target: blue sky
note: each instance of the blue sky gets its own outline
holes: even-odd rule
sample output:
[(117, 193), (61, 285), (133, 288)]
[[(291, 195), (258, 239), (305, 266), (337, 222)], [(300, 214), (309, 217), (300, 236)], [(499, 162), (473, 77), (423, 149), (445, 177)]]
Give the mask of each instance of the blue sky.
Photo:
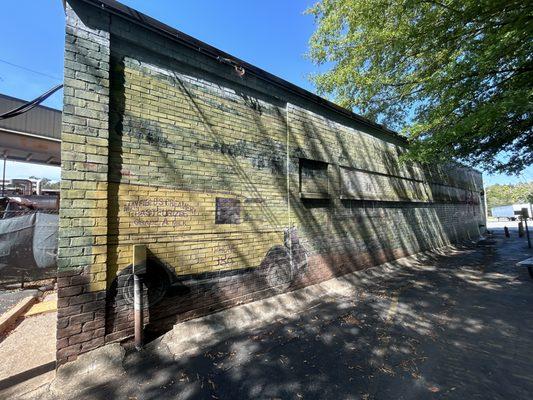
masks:
[[(306, 58), (308, 40), (314, 29), (313, 17), (303, 13), (316, 0), (276, 0), (262, 1), (240, 0), (160, 0), (156, 1), (136, 0), (124, 0), (122, 2), (163, 22), (302, 87), (314, 91), (308, 79), (309, 74), (317, 72), (317, 68)], [(61, 81), (63, 64), (64, 13), (61, 0), (20, 0), (3, 2), (0, 20), (0, 37), (4, 38), (0, 48), (0, 93), (24, 99), (32, 99)], [(31, 175), (44, 176), (55, 180), (59, 179), (59, 168), (8, 162), (7, 178), (22, 178)], [(533, 167), (529, 167), (520, 178), (501, 175), (490, 176), (484, 173), (485, 184), (500, 183), (513, 183), (533, 180)], [(62, 105), (62, 93), (55, 93), (44, 105), (60, 109)], [(12, 66), (7, 63), (16, 64), (39, 73)]]

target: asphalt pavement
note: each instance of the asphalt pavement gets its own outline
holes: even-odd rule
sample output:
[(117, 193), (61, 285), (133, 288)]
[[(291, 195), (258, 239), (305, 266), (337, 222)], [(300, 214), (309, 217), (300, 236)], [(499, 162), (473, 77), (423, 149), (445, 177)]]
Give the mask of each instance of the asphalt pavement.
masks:
[(0, 315), (10, 310), (14, 306), (21, 300), (27, 297), (33, 297), (38, 295), (39, 291), (35, 289), (30, 289), (20, 290), (0, 290)]

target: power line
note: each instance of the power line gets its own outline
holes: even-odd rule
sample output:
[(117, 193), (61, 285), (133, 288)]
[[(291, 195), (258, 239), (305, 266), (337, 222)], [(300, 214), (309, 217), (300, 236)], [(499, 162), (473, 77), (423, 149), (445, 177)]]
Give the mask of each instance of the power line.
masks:
[(14, 63), (10, 62), (6, 60), (0, 59), (0, 63), (1, 62), (14, 67), (30, 72), (47, 77), (61, 82), (62, 80), (61, 78), (31, 69)]
[(0, 120), (11, 118), (15, 117), (28, 111), (32, 109), (38, 105), (54, 93), (63, 87), (63, 84), (59, 84), (54, 87), (31, 101), (27, 102), (16, 108), (0, 115)]

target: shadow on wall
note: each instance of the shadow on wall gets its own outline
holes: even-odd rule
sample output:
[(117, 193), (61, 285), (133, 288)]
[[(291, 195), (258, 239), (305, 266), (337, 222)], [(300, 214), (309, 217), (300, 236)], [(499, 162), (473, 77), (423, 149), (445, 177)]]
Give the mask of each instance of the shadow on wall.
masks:
[[(215, 179), (220, 192), (235, 195), (231, 188), (237, 184), (252, 198), (257, 199), (264, 218), (270, 226), (284, 236), (284, 244), (274, 244), (266, 252), (260, 265), (247, 263), (250, 258), (235, 241), (227, 241), (227, 247), (242, 260), (242, 267), (223, 271), (176, 274), (176, 267), (165, 263), (154, 254), (150, 255), (149, 270), (145, 278), (145, 297), (150, 331), (155, 335), (165, 332), (178, 322), (236, 305), (315, 283), (359, 269), (378, 264), (426, 249), (480, 233), (467, 203), (445, 203), (408, 202), (391, 199), (405, 199), (406, 193), (417, 192), (412, 180), (398, 179), (390, 186), (387, 200), (363, 200), (369, 182), (354, 177), (352, 198), (338, 198), (335, 191), (342, 183), (340, 167), (336, 162), (342, 157), (342, 165), (399, 176), (414, 172), (413, 168), (401, 169), (384, 148), (375, 149), (370, 140), (360, 140), (355, 158), (353, 149), (347, 148), (346, 135), (335, 124), (319, 115), (303, 118), (299, 109), (246, 88), (248, 78), (244, 77), (241, 85), (226, 79), (208, 82), (217, 93), (233, 92), (241, 101), (232, 103), (223, 98), (201, 97), (201, 84), (211, 78), (206, 74), (140, 48), (135, 48), (136, 60), (170, 72), (167, 77), (151, 76), (178, 92), (187, 110), (193, 114), (198, 132), (211, 146), (207, 149), (222, 160), (216, 178), (195, 184), (181, 170), (186, 161), (172, 156), (172, 150), (182, 145), (181, 131), (170, 121), (137, 118), (134, 108), (149, 102), (154, 90), (136, 91), (134, 101), (126, 96), (127, 84), (123, 55), (112, 51), (111, 78), (109, 177), (108, 210), (109, 235), (108, 244), (108, 285), (106, 325), (107, 342), (122, 339), (132, 334), (131, 267), (117, 271), (121, 260), (120, 247), (127, 243), (161, 240), (165, 242), (169, 252), (173, 252), (182, 238), (179, 234), (154, 237), (120, 235), (119, 187), (123, 183), (130, 183), (124, 172), (132, 161), (124, 152), (125, 146), (147, 146), (165, 170), (165, 185), (180, 189), (212, 192)], [(324, 198), (304, 198), (301, 192), (302, 160), (314, 160), (324, 164), (329, 194)], [(230, 119), (243, 108), (248, 109), (247, 130), (261, 137), (258, 148), (247, 147), (246, 132), (234, 130), (211, 115), (218, 102), (220, 114)], [(272, 211), (268, 204), (272, 200), (263, 189), (261, 180), (253, 175), (267, 170), (272, 177), (269, 181), (276, 193), (283, 193), (287, 215), (281, 217)], [(289, 134), (289, 157), (285, 157), (286, 144), (271, 139), (271, 127), (265, 126), (265, 103), (273, 104), (280, 131)], [(252, 219), (249, 223), (252, 233), (262, 234), (264, 227)], [(147, 171), (144, 184), (157, 188), (156, 178)], [(307, 176), (311, 186), (321, 186), (319, 174)], [(188, 163), (197, 162), (198, 150), (191, 146)], [(196, 81), (195, 86), (183, 80), (185, 74)], [(470, 226), (460, 231), (465, 219), (471, 219)], [(194, 248), (199, 250), (204, 239), (199, 239)], [(240, 145), (235, 144), (235, 137), (241, 137)], [(112, 47), (118, 40), (112, 37)], [(172, 118), (181, 118), (177, 112)], [(146, 73), (139, 67), (139, 74)]]
[[(144, 316), (146, 335), (148, 341), (168, 331), (178, 319), (183, 320), (210, 313), (236, 304), (234, 298), (247, 293), (262, 292), (261, 297), (267, 297), (294, 289), (307, 268), (308, 251), (299, 242), (296, 229), (292, 228), (286, 231), (284, 244), (271, 247), (258, 267), (237, 269), (225, 271), (206, 272), (201, 274), (177, 275), (172, 267), (164, 265), (155, 255), (148, 251), (147, 273), (142, 275)], [(119, 272), (108, 290), (107, 317), (106, 331), (111, 335), (130, 336), (134, 321), (133, 308), (134, 299), (132, 265), (130, 265)], [(228, 287), (237, 288), (235, 292), (228, 293)], [(164, 317), (171, 318), (165, 321)], [(241, 299), (240, 303), (246, 302)]]
[[(97, 399), (120, 398), (134, 395), (149, 398), (165, 397), (235, 399), (240, 398), (303, 398), (465, 398), (488, 397), (497, 392), (502, 398), (528, 398), (533, 383), (530, 351), (533, 326), (527, 323), (533, 317), (531, 309), (526, 306), (529, 280), (526, 275), (518, 278), (510, 266), (528, 255), (522, 240), (519, 247), (506, 248), (504, 253), (514, 255), (502, 261), (494, 257), (490, 248), (477, 249), (465, 248), (451, 256), (428, 255), (411, 264), (395, 261), (396, 273), (382, 278), (369, 273), (354, 279), (354, 284), (359, 290), (358, 296), (338, 298), (322, 302), (312, 309), (294, 319), (271, 325), (256, 331), (244, 332), (223, 343), (212, 346), (193, 356), (174, 357), (160, 353), (152, 359), (144, 355), (125, 367), (128, 384), (110, 382), (94, 387), (91, 381), (80, 386), (90, 388), (91, 397)], [(394, 314), (390, 310), (394, 300), (398, 303)]]
[[(173, 267), (164, 263), (153, 254), (149, 256), (148, 272), (145, 276), (145, 303), (149, 324), (147, 329), (157, 334), (166, 331), (177, 321), (191, 318), (253, 299), (272, 295), (288, 289), (307, 264), (307, 253), (300, 241), (295, 228), (287, 228), (284, 233), (285, 237), (284, 244), (272, 246), (265, 255), (259, 267), (253, 267), (196, 274), (176, 274)], [(133, 322), (132, 301), (133, 294), (131, 266), (121, 270), (110, 283), (107, 299), (106, 325), (107, 341), (111, 341), (131, 335)], [(113, 58), (112, 63), (110, 122), (110, 182), (120, 182), (123, 165), (123, 146), (125, 103), (125, 95), (124, 62), (122, 58)], [(114, 234), (119, 228), (119, 185), (110, 185), (109, 196), (109, 252), (108, 257), (110, 269), (108, 275), (113, 276), (113, 266), (118, 266), (118, 235)], [(175, 171), (175, 182), (180, 183), (179, 171), (160, 146), (162, 141), (149, 138), (162, 137), (145, 130), (142, 135), (159, 153), (161, 159), (168, 163), (170, 170)], [(234, 160), (234, 153), (231, 146), (218, 139), (216, 149), (227, 156), (241, 177), (246, 177), (246, 172), (242, 171)], [(248, 186), (257, 196), (261, 196), (254, 188), (252, 182), (248, 182)], [(231, 183), (231, 178), (224, 177), (226, 185)], [(270, 219), (277, 224), (275, 216), (269, 215)], [(238, 252), (239, 248), (235, 246), (234, 251)]]

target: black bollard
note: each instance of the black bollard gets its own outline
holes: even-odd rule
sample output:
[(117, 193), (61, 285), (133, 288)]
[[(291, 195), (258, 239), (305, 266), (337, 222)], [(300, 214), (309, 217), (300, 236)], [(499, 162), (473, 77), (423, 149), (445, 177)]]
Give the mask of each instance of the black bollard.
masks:
[(510, 236), (509, 230), (507, 226), (504, 226), (504, 233), (505, 237), (509, 238)]
[(521, 220), (518, 224), (518, 235), (520, 238), (524, 236), (524, 229), (522, 221)]

